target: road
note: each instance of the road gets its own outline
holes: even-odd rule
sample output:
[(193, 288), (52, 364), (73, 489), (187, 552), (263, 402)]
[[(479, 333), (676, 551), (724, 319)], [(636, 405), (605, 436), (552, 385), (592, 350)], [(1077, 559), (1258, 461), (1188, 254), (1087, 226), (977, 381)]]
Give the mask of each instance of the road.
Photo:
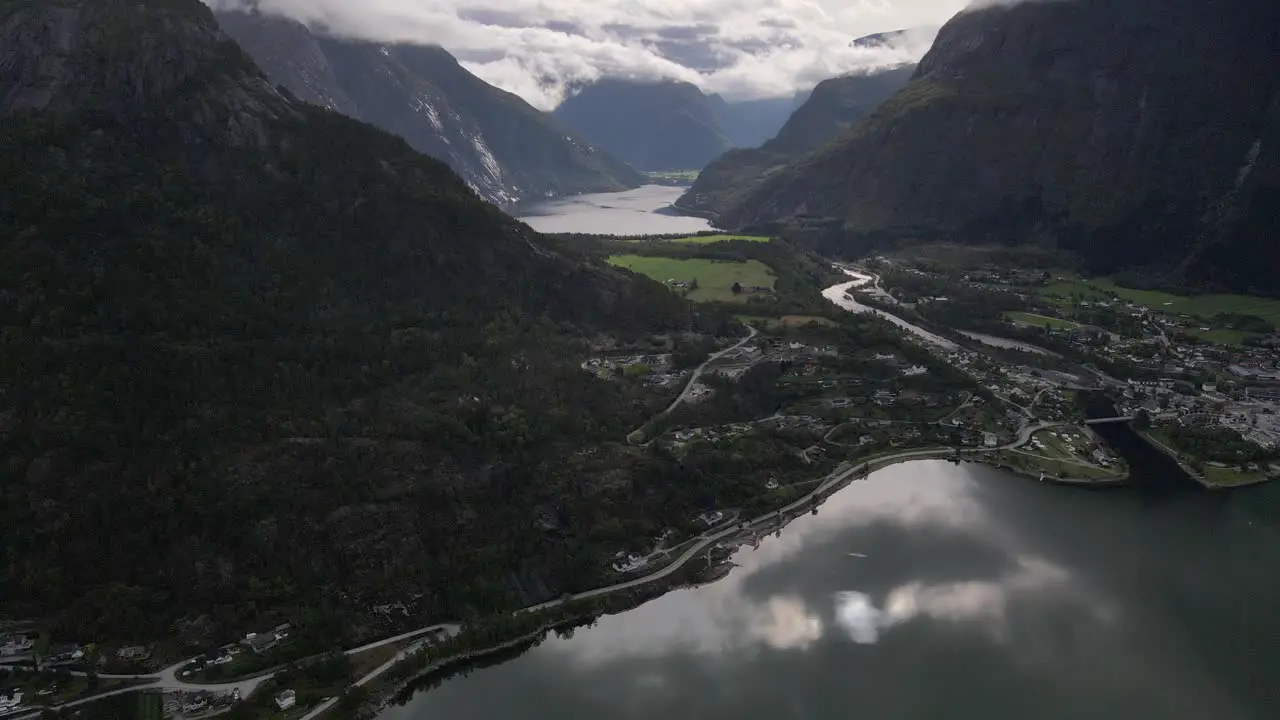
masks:
[[(834, 487), (869, 469), (908, 460), (948, 457), (956, 451), (951, 447), (907, 451), (870, 459), (854, 466), (843, 466), (826, 477), (816, 489), (786, 506), (742, 524), (735, 520), (708, 534), (704, 533), (696, 542), (669, 564), (645, 576), (527, 607), (516, 612), (535, 612), (560, 606), (567, 601), (588, 599), (645, 585), (666, 578), (695, 558), (700, 557), (717, 542), (761, 525), (773, 525), (783, 515), (805, 507)], [(178, 680), (177, 673), (191, 661), (187, 660), (168, 667), (153, 675), (98, 675), (105, 679), (133, 679), (151, 681), (145, 685), (118, 689), (55, 706), (57, 710), (74, 707), (115, 695), (146, 689), (159, 689), (190, 692), (227, 692), (238, 689), (243, 697), (248, 697), (264, 682), (274, 676), (279, 668), (255, 677), (222, 684), (199, 684)], [(462, 627), (455, 623), (443, 623), (420, 628), (344, 651), (349, 656), (424, 635), (440, 628), (455, 635)], [(400, 651), (394, 657), (355, 682), (358, 687), (366, 684), (421, 647), (421, 641)], [(1000, 447), (976, 450), (983, 452), (1010, 449), (1026, 444), (1032, 435), (1041, 430), (1063, 424), (1050, 422), (1022, 427), (1016, 441)], [(330, 697), (300, 719), (313, 720), (338, 701)], [(37, 712), (28, 715), (16, 716), (8, 720), (26, 720), (40, 716)]]
[[(343, 652), (348, 656), (357, 654), (389, 644), (413, 638), (438, 629), (443, 629), (451, 635), (460, 631), (461, 626), (452, 622), (416, 630), (349, 650)], [(354, 682), (353, 685), (358, 687), (366, 685), (398, 663), (421, 650), (428, 641), (424, 638), (399, 651), (391, 658)], [(299, 720), (313, 720), (331, 708), (341, 698), (335, 697), (326, 699), (306, 714)]]
[(740, 348), (757, 336), (759, 332), (753, 327), (748, 325), (749, 335), (735, 344), (713, 354), (693, 371), (689, 380), (679, 396), (665, 409), (658, 415), (665, 415), (670, 413), (687, 399), (693, 388), (709, 364), (727, 354)]
[[(249, 697), (260, 685), (274, 676), (281, 668), (270, 670), (256, 676), (225, 683), (194, 683), (179, 679), (178, 673), (192, 661), (188, 659), (164, 668), (155, 674), (145, 675), (128, 675), (98, 674), (100, 679), (140, 680), (147, 683), (109, 691), (55, 706), (55, 709), (65, 709), (82, 705), (115, 695), (133, 692), (143, 689), (188, 692), (231, 692), (239, 689), (241, 698)], [(442, 623), (420, 628), (343, 651), (344, 655), (351, 656), (392, 644), (415, 638), (442, 629), (451, 635), (460, 631), (460, 625), (453, 623)], [(395, 661), (384, 664), (356, 682), (357, 685), (363, 685), (387, 670)], [(408, 651), (422, 647), (419, 642), (397, 654), (397, 658), (402, 659)], [(5, 720), (23, 720), (27, 717), (39, 717), (37, 713), (30, 716), (23, 716)], [(322, 709), (326, 709), (337, 699), (333, 699)], [(320, 713), (316, 712), (305, 717), (310, 718)]]

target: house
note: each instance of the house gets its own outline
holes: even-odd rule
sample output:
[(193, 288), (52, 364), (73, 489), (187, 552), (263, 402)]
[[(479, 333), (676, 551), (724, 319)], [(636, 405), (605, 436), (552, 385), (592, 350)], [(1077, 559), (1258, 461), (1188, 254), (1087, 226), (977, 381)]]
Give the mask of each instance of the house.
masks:
[(628, 554), (621, 551), (615, 557), (617, 558), (612, 566), (615, 571), (621, 573), (631, 572), (643, 567), (648, 563), (647, 559), (639, 555), (632, 553)]
[(273, 633), (250, 633), (246, 638), (244, 642), (255, 654), (262, 654), (272, 649), (278, 645), (279, 641)]
[(697, 518), (698, 520), (704, 523), (708, 526), (712, 526), (720, 522), (724, 518), (724, 513), (720, 511), (710, 511), (700, 514)]
[(774, 490), (779, 488), (779, 482), (775, 478), (771, 478), (766, 482), (765, 486), (767, 490)]
[(74, 643), (66, 643), (50, 646), (44, 660), (44, 664), (50, 666), (54, 666), (74, 664), (83, 660), (85, 656), (83, 647)]
[(18, 711), (22, 704), (23, 694), (22, 690), (15, 689), (11, 690), (0, 690), (0, 714)]
[(282, 642), (288, 638), (291, 630), (291, 624), (285, 623), (278, 626), (274, 629), (273, 633), (277, 641), (281, 641)]
[(23, 634), (6, 636), (3, 642), (0, 646), (0, 657), (9, 657), (25, 655), (29, 654), (35, 646), (35, 637)]
[(990, 432), (985, 432), (983, 435), (983, 446), (989, 448), (995, 448), (998, 444), (998, 437), (996, 433)]
[(296, 705), (296, 692), (291, 690), (285, 690), (275, 696), (274, 700), (277, 707), (281, 710), (288, 710)]
[(150, 650), (143, 646), (128, 646), (120, 649), (116, 654), (117, 659), (127, 662), (135, 662), (145, 660), (150, 657)]
[(209, 704), (208, 698), (204, 693), (192, 695), (182, 706), (184, 713), (191, 714), (197, 713), (203, 711)]

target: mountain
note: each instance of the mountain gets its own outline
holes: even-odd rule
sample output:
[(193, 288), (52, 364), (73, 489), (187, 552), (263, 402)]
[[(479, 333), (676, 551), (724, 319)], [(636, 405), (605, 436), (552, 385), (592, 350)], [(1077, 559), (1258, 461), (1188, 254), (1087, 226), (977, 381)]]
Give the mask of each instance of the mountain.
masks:
[(728, 101), (718, 95), (714, 94), (709, 96), (716, 119), (734, 147), (757, 147), (776, 134), (796, 108), (796, 96), (736, 101)]
[(699, 169), (734, 145), (720, 123), (713, 101), (691, 83), (671, 81), (637, 81), (617, 79), (605, 79), (589, 85), (567, 98), (555, 111), (555, 116), (589, 141), (641, 170), (662, 171)]
[(649, 415), (644, 396), (581, 372), (588, 336), (648, 340), (652, 332), (696, 329), (687, 306), (660, 285), (566, 254), (474, 194), (449, 168), (388, 133), (295, 99), (273, 86), (197, 0), (18, 0), (0, 4), (0, 453), (0, 616), (45, 619), (55, 636), (89, 642), (170, 637), (203, 647), (290, 617), (300, 628), (298, 649), (332, 647), (335, 641), (385, 630), (369, 609), (378, 603), (401, 602), (416, 617), (465, 617), (588, 586), (607, 568), (615, 548), (599, 540), (693, 514), (673, 468), (617, 441)]
[(882, 102), (907, 83), (914, 71), (914, 65), (874, 73), (845, 76), (822, 81), (794, 112), (774, 137), (757, 148), (730, 150), (704, 168), (694, 185), (675, 203), (679, 207), (700, 213), (718, 214), (756, 186), (777, 169), (806, 156), (872, 112)]
[(579, 138), (548, 114), (537, 110), (517, 96), (489, 85), (465, 70), (449, 53), (437, 46), (387, 45), (342, 39), (316, 33), (294, 21), (253, 11), (218, 12), (220, 26), (265, 70), (269, 78), (299, 98), (371, 124), (404, 138), (417, 150), (444, 161), (485, 199), (507, 206), (524, 199), (628, 189), (642, 184), (643, 178), (631, 168)]
[(1170, 282), (1277, 293), (1280, 245), (1274, 241), (1280, 222), (1272, 210), (1280, 192), (1277, 174), (1280, 90), (1280, 6), (1268, 0), (1140, 0), (1122, 3), (1099, 0), (992, 6), (960, 13), (944, 27), (910, 83), (839, 141), (778, 171), (723, 210), (720, 223), (733, 227), (804, 215), (839, 219), (847, 230), (838, 244), (853, 252), (873, 244), (908, 239), (948, 239), (967, 242), (1048, 242), (1079, 253), (1094, 272), (1128, 269)]
[(877, 33), (857, 38), (850, 42), (850, 47), (865, 48), (877, 48), (890, 46), (905, 39), (912, 30), (904, 29), (900, 30)]

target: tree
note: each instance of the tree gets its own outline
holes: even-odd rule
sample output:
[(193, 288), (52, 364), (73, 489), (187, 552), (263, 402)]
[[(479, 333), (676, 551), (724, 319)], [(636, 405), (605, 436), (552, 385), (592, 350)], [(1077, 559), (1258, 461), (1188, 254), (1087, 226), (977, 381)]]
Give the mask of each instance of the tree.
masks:
[(697, 290), (700, 286), (696, 277), (691, 280), (690, 286), (690, 290)]
[(739, 283), (735, 281), (731, 287), (731, 291), (736, 295), (742, 293), (743, 289)]

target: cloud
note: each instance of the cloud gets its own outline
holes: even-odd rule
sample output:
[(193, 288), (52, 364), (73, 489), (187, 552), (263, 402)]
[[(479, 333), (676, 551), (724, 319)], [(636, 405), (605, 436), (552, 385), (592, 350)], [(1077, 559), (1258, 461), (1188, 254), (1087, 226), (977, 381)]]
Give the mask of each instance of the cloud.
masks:
[[(604, 77), (683, 80), (733, 99), (786, 96), (829, 77), (919, 60), (931, 42), (938, 26), (965, 5), (967, 0), (361, 0), (205, 0), (218, 9), (252, 5), (343, 36), (376, 41), (440, 44), (455, 55), (467, 68), (490, 83), (516, 93), (540, 108), (555, 107), (570, 87)], [(930, 29), (909, 34), (887, 47), (850, 47), (851, 39), (872, 33), (919, 27)]]
[(969, 623), (985, 629), (996, 639), (1004, 637), (1007, 627), (1009, 607), (1019, 599), (1035, 595), (1051, 596), (1083, 607), (1097, 620), (1110, 620), (1114, 612), (1094, 598), (1085, 596), (1073, 583), (1070, 574), (1063, 568), (1039, 556), (1019, 556), (1014, 570), (996, 579), (969, 580), (932, 584), (915, 581), (894, 588), (887, 594), (882, 607), (877, 607), (870, 595), (855, 590), (835, 594), (835, 620), (852, 641), (861, 644), (875, 644), (886, 630), (919, 618), (956, 623)]

